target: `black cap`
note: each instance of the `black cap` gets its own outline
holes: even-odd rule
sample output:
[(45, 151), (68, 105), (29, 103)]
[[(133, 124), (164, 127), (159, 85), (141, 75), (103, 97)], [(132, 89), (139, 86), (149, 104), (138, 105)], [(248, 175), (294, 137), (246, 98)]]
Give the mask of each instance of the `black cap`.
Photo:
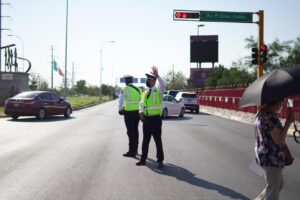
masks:
[(146, 74), (147, 79), (154, 80), (156, 80), (156, 77), (150, 74), (146, 73), (145, 76)]
[(131, 75), (124, 75), (123, 78), (133, 78), (133, 76)]
[(133, 76), (129, 75), (124, 75), (123, 77), (126, 85), (131, 84), (129, 83), (133, 83)]

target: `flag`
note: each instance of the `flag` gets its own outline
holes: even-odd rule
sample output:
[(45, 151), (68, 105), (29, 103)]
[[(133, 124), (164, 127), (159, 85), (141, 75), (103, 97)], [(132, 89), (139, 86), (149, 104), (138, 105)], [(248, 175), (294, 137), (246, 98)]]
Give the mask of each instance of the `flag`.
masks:
[(58, 71), (59, 75), (64, 77), (64, 75), (60, 68), (58, 68)]
[(59, 75), (64, 77), (64, 75), (62, 71), (58, 66), (57, 62), (54, 60), (53, 63), (53, 70), (57, 71), (59, 74)]
[(53, 70), (57, 71), (57, 63), (54, 59), (53, 64)]

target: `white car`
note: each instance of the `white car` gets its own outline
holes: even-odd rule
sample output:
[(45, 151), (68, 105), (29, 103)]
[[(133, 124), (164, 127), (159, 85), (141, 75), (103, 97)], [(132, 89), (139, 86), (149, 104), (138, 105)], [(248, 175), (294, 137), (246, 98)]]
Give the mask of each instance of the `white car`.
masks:
[(175, 98), (178, 101), (182, 102), (184, 105), (186, 110), (190, 110), (192, 114), (193, 110), (194, 111), (197, 113), (199, 113), (199, 107), (197, 95), (193, 92), (178, 92)]
[(173, 96), (169, 95), (165, 95), (163, 96), (162, 109), (162, 118), (167, 118), (167, 117), (172, 115), (175, 116), (183, 117), (185, 113), (185, 107), (183, 103), (176, 100)]

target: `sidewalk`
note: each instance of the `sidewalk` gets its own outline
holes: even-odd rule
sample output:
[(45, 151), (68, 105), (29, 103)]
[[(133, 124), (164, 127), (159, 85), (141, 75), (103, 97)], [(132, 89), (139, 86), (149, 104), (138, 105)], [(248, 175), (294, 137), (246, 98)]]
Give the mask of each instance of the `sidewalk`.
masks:
[[(208, 106), (202, 106), (201, 104), (200, 108), (200, 112), (202, 112), (217, 116), (245, 123), (252, 125), (254, 125), (255, 119), (255, 115), (257, 114), (243, 112), (226, 109), (217, 108)], [(293, 125), (291, 125), (288, 131), (288, 135), (290, 136), (294, 136), (293, 135), (294, 130), (295, 130)], [(281, 122), (284, 123), (285, 119), (280, 119)], [(299, 124), (297, 127), (299, 128)], [(296, 124), (297, 126), (297, 123)]]

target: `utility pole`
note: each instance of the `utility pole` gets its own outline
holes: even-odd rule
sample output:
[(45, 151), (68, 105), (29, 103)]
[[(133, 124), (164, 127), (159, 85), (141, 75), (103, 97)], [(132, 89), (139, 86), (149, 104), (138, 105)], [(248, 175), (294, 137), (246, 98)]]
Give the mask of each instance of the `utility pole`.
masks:
[(175, 78), (174, 73), (174, 63), (173, 65), (172, 72), (173, 70), (172, 76), (173, 74), (172, 82), (172, 86), (173, 88), (171, 89), (174, 89), (174, 81), (175, 83), (174, 78)]
[(53, 44), (51, 47), (51, 90), (53, 90), (53, 70), (54, 66), (53, 51)]
[(74, 81), (75, 77), (74, 66), (75, 65), (73, 61), (72, 63), (72, 87), (74, 90)]
[(264, 41), (264, 12), (263, 10), (259, 10), (259, 12), (257, 13), (259, 17), (258, 25), (259, 27), (259, 32), (258, 49), (258, 65), (257, 74), (257, 78), (261, 77), (263, 74), (263, 64), (261, 62), (261, 46), (263, 45)]
[(68, 98), (67, 97), (67, 55), (68, 39), (68, 0), (66, 2), (66, 26), (65, 41), (65, 67), (64, 82), (64, 99)]
[[(2, 0), (0, 0), (0, 47), (2, 47)], [(2, 53), (1, 52), (2, 52), (0, 48), (0, 71), (1, 73), (2, 67)]]
[[(9, 3), (2, 3), (2, 0), (0, 0), (0, 47), (2, 47), (2, 30), (11, 30), (9, 29), (3, 29), (2, 26), (2, 17), (10, 17), (8, 16), (2, 16), (2, 5), (12, 5)], [(2, 69), (2, 53), (0, 49), (0, 73)], [(4, 67), (5, 69), (5, 66)]]

